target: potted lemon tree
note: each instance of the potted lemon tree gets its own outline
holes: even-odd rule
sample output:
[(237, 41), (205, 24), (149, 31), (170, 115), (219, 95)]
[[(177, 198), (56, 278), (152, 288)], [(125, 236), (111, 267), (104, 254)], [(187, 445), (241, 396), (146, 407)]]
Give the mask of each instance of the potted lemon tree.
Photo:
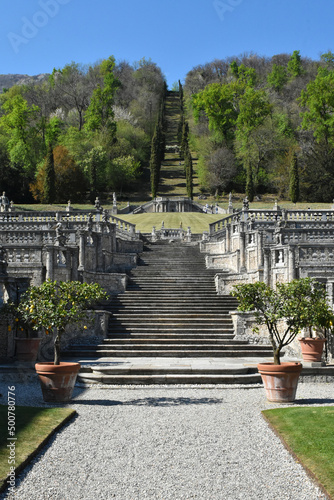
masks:
[(238, 311), (253, 312), (256, 324), (266, 326), (273, 351), (273, 363), (258, 363), (258, 369), (261, 375), (266, 391), (268, 400), (276, 402), (290, 402), (294, 400), (299, 376), (303, 365), (298, 362), (281, 362), (282, 349), (291, 343), (299, 334), (302, 329), (310, 326), (317, 327), (329, 327), (333, 322), (333, 312), (327, 302), (325, 289), (315, 280), (311, 278), (303, 278), (294, 280), (288, 283), (277, 283), (275, 290), (261, 282), (237, 285), (232, 293), (239, 301)]
[(30, 324), (34, 330), (42, 332), (46, 335), (53, 335), (54, 343), (54, 358), (53, 362), (36, 363), (35, 367), (40, 381), (44, 400), (53, 402), (66, 401), (70, 400), (72, 394), (80, 364), (60, 361), (60, 346), (61, 340), (67, 326), (72, 325), (83, 319), (89, 321), (87, 309), (96, 303), (106, 299), (107, 295), (99, 284), (81, 283), (77, 281), (60, 282), (48, 280), (39, 286), (30, 286), (22, 297), (17, 310), (25, 322)]

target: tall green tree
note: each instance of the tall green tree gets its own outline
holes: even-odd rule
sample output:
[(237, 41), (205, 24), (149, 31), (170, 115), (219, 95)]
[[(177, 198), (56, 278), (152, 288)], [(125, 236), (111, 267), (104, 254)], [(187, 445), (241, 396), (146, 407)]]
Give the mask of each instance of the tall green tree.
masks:
[(291, 78), (295, 78), (304, 74), (304, 70), (302, 66), (302, 62), (300, 54), (300, 51), (295, 50), (291, 56), (287, 66), (288, 72), (290, 74)]
[(34, 105), (30, 106), (20, 93), (11, 93), (6, 93), (2, 108), (3, 115), (0, 119), (0, 127), (7, 137), (7, 145), (10, 161), (14, 164), (18, 164), (27, 173), (33, 176), (35, 165), (40, 159), (40, 150), (38, 147), (36, 121), (38, 111), (38, 107)]
[(288, 81), (288, 74), (286, 69), (284, 66), (280, 65), (273, 64), (272, 71), (268, 74), (267, 79), (268, 84), (278, 92), (280, 92)]
[(116, 131), (116, 124), (114, 118), (113, 104), (114, 104), (115, 93), (120, 84), (114, 74), (115, 62), (114, 57), (110, 56), (109, 58), (103, 61), (100, 66), (100, 74), (103, 79), (103, 84), (98, 86), (93, 92), (85, 117), (86, 123), (86, 129), (94, 131), (107, 131), (109, 135), (114, 136)]
[(250, 148), (254, 144), (252, 140), (252, 133), (262, 125), (271, 112), (272, 108), (265, 92), (260, 90), (256, 90), (252, 87), (248, 87), (243, 95), (240, 99), (240, 110), (236, 121), (237, 125), (236, 136), (236, 141), (235, 145), (237, 150), (236, 152), (238, 157), (242, 162), (246, 176), (246, 194), (250, 202), (254, 199), (254, 170), (256, 166), (253, 163), (253, 159), (250, 153)]
[(243, 82), (235, 81), (228, 84), (222, 84), (214, 83), (205, 87), (205, 89), (192, 96), (191, 101), (194, 117), (197, 122), (200, 120), (202, 114), (204, 113), (208, 119), (209, 129), (213, 131), (217, 139), (221, 140), (227, 145), (231, 145), (231, 141), (235, 139), (235, 132), (239, 110), (239, 101), (245, 90), (245, 85)]
[(306, 90), (302, 90), (301, 95), (298, 101), (306, 110), (301, 113), (302, 121), (302, 128), (312, 131), (317, 142), (323, 142), (327, 145), (334, 146), (334, 70), (329, 71), (324, 68), (319, 68), (316, 78), (307, 85)]
[(53, 148), (51, 144), (49, 144), (47, 153), (45, 169), (44, 184), (44, 199), (45, 203), (52, 204), (55, 200), (56, 196), (55, 175), (54, 157), (53, 152)]
[(299, 200), (299, 176), (298, 165), (297, 156), (294, 152), (292, 159), (290, 170), (290, 181), (289, 192), (290, 198), (293, 203), (297, 203)]

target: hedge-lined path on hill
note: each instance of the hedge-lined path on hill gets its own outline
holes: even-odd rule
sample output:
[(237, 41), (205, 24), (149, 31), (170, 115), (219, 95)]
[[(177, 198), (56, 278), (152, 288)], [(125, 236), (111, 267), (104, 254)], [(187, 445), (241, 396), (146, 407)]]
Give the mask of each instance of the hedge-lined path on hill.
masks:
[[(158, 191), (158, 196), (169, 197), (181, 196), (182, 197), (187, 197), (186, 184), (183, 161), (180, 161), (180, 157), (178, 153), (173, 152), (172, 147), (179, 146), (177, 134), (181, 113), (179, 92), (173, 91), (167, 91), (165, 107), (166, 113), (166, 147), (165, 158), (161, 165), (160, 180)], [(198, 179), (196, 174), (197, 160), (193, 158), (194, 175), (193, 179), (194, 187), (194, 198), (199, 195)]]

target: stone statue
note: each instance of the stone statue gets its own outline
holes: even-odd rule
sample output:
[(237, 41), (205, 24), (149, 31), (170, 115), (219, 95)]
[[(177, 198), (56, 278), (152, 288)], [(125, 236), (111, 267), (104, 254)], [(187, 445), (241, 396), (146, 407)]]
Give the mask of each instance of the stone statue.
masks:
[(2, 195), (0, 198), (0, 206), (1, 212), (5, 212), (8, 211), (9, 205), (9, 201), (4, 191)]
[(56, 230), (56, 245), (59, 246), (64, 246), (66, 241), (66, 237), (62, 229), (62, 224), (61, 222), (57, 222), (55, 230)]
[(247, 195), (243, 201), (243, 209), (245, 210), (249, 210), (249, 201)]
[(86, 227), (87, 231), (92, 231), (93, 224), (93, 220), (92, 215), (90, 212), (88, 215), (87, 225)]
[(101, 211), (101, 207), (102, 208), (98, 197), (96, 197), (95, 204), (95, 208), (97, 211)]
[(114, 191), (113, 194), (113, 205), (117, 205), (116, 193)]

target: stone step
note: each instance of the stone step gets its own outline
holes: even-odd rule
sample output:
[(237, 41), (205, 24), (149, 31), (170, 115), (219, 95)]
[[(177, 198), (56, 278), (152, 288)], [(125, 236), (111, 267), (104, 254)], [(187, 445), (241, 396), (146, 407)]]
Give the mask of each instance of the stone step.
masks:
[(195, 299), (199, 302), (204, 301), (208, 301), (208, 297), (209, 298), (215, 301), (213, 303), (227, 304), (237, 306), (237, 302), (233, 301), (226, 301), (214, 292), (203, 295), (194, 290), (192, 293), (185, 291), (180, 291), (173, 293), (163, 291), (159, 292), (159, 295), (155, 294), (152, 296), (149, 292), (137, 290), (131, 290), (133, 291), (128, 291), (123, 294), (119, 296), (115, 299), (119, 301), (138, 299), (150, 299), (151, 301), (154, 296), (154, 300), (159, 300), (160, 298), (167, 299), (172, 301), (176, 296), (181, 297), (189, 297), (191, 294), (191, 300)]
[[(155, 343), (153, 340), (149, 346), (144, 343), (137, 343), (137, 339), (133, 341), (129, 340), (121, 343), (119, 338), (113, 340), (109, 338), (109, 343), (106, 342), (103, 344), (95, 346), (97, 351), (110, 349), (111, 350), (147, 350), (148, 348), (155, 351), (160, 350), (170, 350), (170, 351), (183, 349), (188, 350), (194, 350), (209, 351), (213, 349), (218, 349), (221, 351), (234, 351), (239, 349), (248, 351), (246, 352), (259, 351), (259, 346), (252, 344), (239, 344), (232, 341), (224, 340), (221, 342), (209, 341), (205, 340), (192, 343), (182, 339), (177, 342), (171, 344), (168, 340), (164, 342), (160, 339)], [(90, 350), (91, 346), (82, 345), (79, 349), (86, 350)], [(263, 348), (272, 354), (272, 349), (267, 347)]]
[(197, 333), (196, 332), (184, 333), (183, 331), (181, 336), (180, 333), (167, 333), (157, 332), (153, 333), (139, 332), (126, 333), (116, 332), (111, 332), (108, 338), (103, 340), (106, 342), (110, 339), (121, 338), (129, 338), (134, 339), (141, 338), (145, 337), (151, 339), (178, 339), (182, 338), (185, 342), (188, 339), (199, 339), (203, 340), (208, 339), (208, 340), (215, 339), (225, 339), (229, 340), (234, 338), (234, 333), (201, 333), (203, 332)]
[(223, 349), (215, 350), (205, 350), (199, 349), (195, 351), (194, 350), (184, 349), (179, 350), (165, 349), (158, 351), (151, 349), (144, 350), (144, 349), (129, 350), (117, 349), (110, 349), (98, 350), (93, 348), (89, 350), (79, 349), (73, 349), (65, 351), (62, 355), (65, 357), (89, 357), (87, 358), (96, 357), (154, 357), (175, 357), (180, 358), (185, 357), (199, 358), (203, 357), (207, 358), (214, 357), (232, 357), (236, 358), (269, 356), (273, 353), (271, 349), (266, 350), (262, 349), (254, 350), (243, 349), (231, 350)]
[[(116, 338), (112, 337), (105, 339), (103, 346), (116, 344), (115, 343), (120, 345), (129, 344), (127, 345), (140, 344), (163, 345), (169, 344), (178, 345), (202, 345), (201, 342), (206, 345), (216, 345), (216, 344), (229, 346), (229, 344), (235, 346), (244, 345), (248, 345), (248, 342), (245, 340), (238, 340), (222, 338), (216, 338), (208, 339), (206, 336), (204, 339), (194, 338), (190, 338), (185, 339), (184, 337), (177, 339), (178, 338), (171, 339), (170, 337), (164, 338), (160, 337), (155, 339), (151, 337), (146, 338), (143, 336), (137, 336), (134, 338), (130, 337), (122, 339), (120, 336)], [(97, 347), (102, 347), (102, 345), (98, 345)]]
[(116, 334), (125, 333), (139, 333), (143, 335), (153, 333), (161, 333), (168, 334), (172, 333), (185, 334), (191, 334), (196, 332), (204, 334), (212, 333), (215, 334), (230, 334), (234, 333), (233, 328), (210, 328), (209, 326), (196, 328), (192, 327), (187, 328), (177, 327), (169, 327), (167, 328), (162, 326), (160, 327), (139, 327), (141, 326), (128, 328), (125, 326), (116, 325), (115, 328), (108, 328), (108, 336), (113, 335), (114, 331)]
[(118, 316), (114, 316), (111, 321), (112, 324), (123, 324), (129, 326), (134, 326), (143, 323), (149, 325), (161, 324), (173, 326), (182, 326), (190, 324), (194, 326), (216, 326), (222, 327), (223, 325), (227, 326), (232, 327), (232, 322), (230, 318), (217, 318), (212, 315), (209, 316), (211, 317), (199, 319), (202, 317), (193, 315), (175, 316), (170, 315), (153, 317), (146, 316), (139, 317), (137, 314), (135, 318), (132, 316), (128, 317), (125, 315), (120, 315)]
[[(212, 321), (221, 323), (222, 322), (232, 324), (231, 318), (228, 314), (213, 312), (215, 313), (207, 312), (200, 313), (196, 312), (190, 313), (189, 312), (185, 313), (181, 312), (177, 314), (172, 308), (172, 312), (159, 312), (159, 313), (150, 311), (146, 313), (138, 313), (135, 315), (138, 320), (154, 321), (159, 320), (163, 321), (168, 319), (193, 320), (191, 319), (198, 320), (199, 317), (203, 321)], [(117, 312), (113, 314), (113, 318), (119, 320), (125, 320), (129, 318), (133, 320), (133, 315), (130, 310), (126, 312)]]
[(181, 385), (192, 384), (236, 384), (240, 385), (249, 384), (257, 384), (261, 383), (261, 376), (258, 374), (234, 375), (218, 375), (202, 374), (198, 375), (194, 374), (174, 375), (169, 373), (157, 375), (107, 375), (85, 374), (78, 373), (77, 381), (87, 385), (94, 384), (117, 385), (149, 385), (160, 384), (164, 385), (173, 384)]
[(112, 304), (104, 305), (104, 309), (112, 311), (119, 310), (122, 312), (126, 309), (133, 310), (138, 309), (149, 308), (150, 311), (155, 310), (154, 305), (159, 305), (159, 311), (165, 310), (180, 313), (184, 311), (190, 312), (192, 310), (195, 312), (209, 312), (213, 314), (221, 312), (221, 313), (228, 314), (237, 308), (232, 304), (223, 305), (225, 303), (215, 304), (215, 301), (194, 300), (184, 300), (180, 301), (170, 300), (161, 300), (160, 302), (144, 300), (135, 302), (124, 298), (125, 299), (118, 303), (116, 301)]
[(79, 370), (77, 381), (84, 384), (128, 385), (177, 384), (248, 384), (261, 384), (261, 377), (259, 373), (253, 373), (247, 370), (239, 372), (235, 370), (228, 371), (224, 370), (220, 371), (216, 370), (191, 373), (179, 371), (175, 372), (170, 368), (165, 370), (135, 370), (134, 372), (126, 373), (109, 370), (107, 372), (92, 370), (91, 372)]

